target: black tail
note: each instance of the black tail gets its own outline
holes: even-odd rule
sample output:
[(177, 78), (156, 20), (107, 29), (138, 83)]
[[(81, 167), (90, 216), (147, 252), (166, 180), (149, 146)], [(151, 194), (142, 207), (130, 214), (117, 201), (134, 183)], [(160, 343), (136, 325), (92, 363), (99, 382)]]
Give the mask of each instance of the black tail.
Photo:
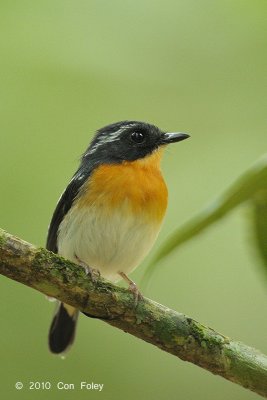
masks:
[(79, 311), (76, 309), (64, 303), (60, 303), (59, 307), (53, 319), (50, 327), (49, 336), (49, 347), (52, 353), (60, 354), (67, 350), (74, 341), (76, 325)]

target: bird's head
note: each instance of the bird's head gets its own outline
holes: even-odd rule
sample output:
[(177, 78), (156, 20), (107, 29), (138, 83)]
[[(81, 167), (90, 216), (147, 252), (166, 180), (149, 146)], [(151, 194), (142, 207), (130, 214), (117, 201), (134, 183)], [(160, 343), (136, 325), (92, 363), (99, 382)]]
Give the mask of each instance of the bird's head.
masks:
[(83, 156), (83, 160), (89, 159), (106, 163), (120, 163), (124, 161), (132, 161), (144, 158), (148, 156), (161, 147), (169, 144), (181, 141), (189, 137), (189, 135), (184, 133), (172, 133), (164, 132), (154, 125), (143, 122), (135, 121), (121, 121), (104, 127), (98, 130), (95, 136)]

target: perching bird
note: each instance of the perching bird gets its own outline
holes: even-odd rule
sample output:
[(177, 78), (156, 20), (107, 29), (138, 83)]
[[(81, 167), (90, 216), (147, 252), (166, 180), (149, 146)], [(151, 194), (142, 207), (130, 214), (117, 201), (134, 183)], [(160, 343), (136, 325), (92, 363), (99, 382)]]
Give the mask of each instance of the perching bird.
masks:
[[(165, 133), (155, 126), (147, 123), (135, 121), (122, 121), (104, 127), (97, 132), (81, 159), (80, 165), (60, 199), (53, 214), (48, 233), (47, 244), (47, 249), (89, 269), (97, 269), (103, 277), (113, 282), (124, 279), (128, 282), (133, 290), (135, 284), (127, 277), (141, 262), (153, 245), (158, 235), (167, 206), (167, 189), (160, 170), (160, 163), (164, 147), (170, 143), (176, 142), (186, 139), (189, 135), (182, 133)], [(49, 346), (51, 351), (58, 354), (66, 351), (73, 341), (79, 311), (69, 305), (60, 303), (52, 322), (49, 333)]]

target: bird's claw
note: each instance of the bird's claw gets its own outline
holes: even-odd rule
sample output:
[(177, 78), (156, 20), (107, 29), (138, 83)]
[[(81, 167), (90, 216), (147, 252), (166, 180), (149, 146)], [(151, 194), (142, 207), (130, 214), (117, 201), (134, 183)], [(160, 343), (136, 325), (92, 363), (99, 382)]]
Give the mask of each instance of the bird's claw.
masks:
[(138, 302), (138, 301), (143, 299), (143, 296), (139, 290), (136, 284), (123, 272), (119, 272), (119, 275), (129, 284), (128, 289), (133, 295), (134, 299), (134, 303), (135, 307), (137, 306)]
[(100, 276), (100, 272), (96, 269), (90, 267), (85, 263), (81, 260), (79, 258), (76, 254), (75, 257), (77, 260), (80, 266), (82, 266), (84, 268), (86, 275), (89, 275), (93, 283), (96, 283)]

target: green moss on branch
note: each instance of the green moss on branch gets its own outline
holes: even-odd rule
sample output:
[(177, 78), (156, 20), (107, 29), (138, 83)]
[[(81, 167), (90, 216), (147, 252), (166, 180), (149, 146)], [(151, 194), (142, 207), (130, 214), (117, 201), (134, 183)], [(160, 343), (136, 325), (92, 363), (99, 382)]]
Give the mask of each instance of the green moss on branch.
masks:
[(86, 275), (83, 268), (44, 249), (36, 247), (0, 230), (0, 273), (10, 278), (74, 306), (82, 311), (95, 316), (110, 324), (154, 345), (182, 359), (193, 363), (257, 393), (267, 398), (267, 357), (256, 350), (241, 343), (235, 342), (215, 331), (184, 315), (145, 298), (139, 301), (138, 306), (134, 307), (134, 300), (132, 294), (125, 289), (116, 286), (100, 277), (92, 280), (90, 276)]

